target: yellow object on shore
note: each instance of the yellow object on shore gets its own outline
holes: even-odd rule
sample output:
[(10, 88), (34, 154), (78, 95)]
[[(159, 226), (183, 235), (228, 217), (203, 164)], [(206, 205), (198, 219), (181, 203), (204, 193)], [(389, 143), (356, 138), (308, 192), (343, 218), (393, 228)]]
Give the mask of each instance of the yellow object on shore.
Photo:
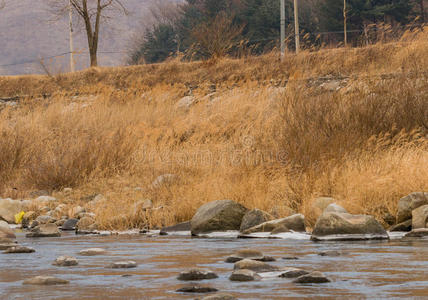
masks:
[(22, 211), (14, 216), (15, 218), (15, 223), (17, 224), (21, 224), (23, 219), (23, 216), (26, 214), (24, 213), (26, 212)]

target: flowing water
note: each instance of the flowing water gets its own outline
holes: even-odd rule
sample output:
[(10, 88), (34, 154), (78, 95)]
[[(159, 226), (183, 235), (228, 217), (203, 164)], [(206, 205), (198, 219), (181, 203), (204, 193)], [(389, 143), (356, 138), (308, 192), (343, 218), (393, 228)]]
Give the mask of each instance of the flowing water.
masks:
[[(37, 252), (30, 254), (0, 254), (0, 299), (184, 299), (196, 299), (197, 295), (177, 293), (177, 289), (187, 284), (176, 279), (177, 273), (195, 267), (209, 268), (219, 275), (218, 279), (201, 281), (200, 283), (234, 295), (239, 299), (292, 299), (303, 297), (314, 299), (384, 299), (405, 298), (428, 299), (428, 239), (410, 240), (393, 239), (389, 241), (355, 242), (331, 242), (315, 243), (310, 241), (306, 235), (298, 234), (289, 234), (280, 239), (236, 239), (233, 235), (229, 236), (215, 235), (210, 238), (193, 238), (184, 235), (170, 236), (117, 235), (111, 236), (76, 236), (72, 234), (65, 234), (60, 238), (26, 239), (22, 233), (18, 233), (18, 243), (35, 248)], [(270, 256), (274, 256), (278, 261), (270, 263), (280, 267), (293, 267), (321, 271), (333, 280), (330, 284), (296, 285), (290, 279), (276, 278), (266, 278), (257, 282), (232, 282), (228, 280), (234, 264), (224, 263), (225, 258), (234, 252), (244, 248), (257, 249)], [(39, 275), (50, 275), (69, 280), (71, 284), (58, 286), (31, 286), (22, 284), (23, 280)], [(72, 267), (53, 267), (52, 262), (60, 255), (70, 255), (79, 258), (79, 265)], [(110, 263), (124, 260), (132, 260), (138, 262), (138, 267), (133, 269), (109, 269), (105, 267)], [(108, 254), (101, 256), (84, 257), (78, 255), (79, 250), (96, 247), (108, 249)], [(333, 257), (317, 255), (320, 251), (341, 250), (345, 255)], [(297, 256), (299, 260), (283, 260), (283, 256)]]

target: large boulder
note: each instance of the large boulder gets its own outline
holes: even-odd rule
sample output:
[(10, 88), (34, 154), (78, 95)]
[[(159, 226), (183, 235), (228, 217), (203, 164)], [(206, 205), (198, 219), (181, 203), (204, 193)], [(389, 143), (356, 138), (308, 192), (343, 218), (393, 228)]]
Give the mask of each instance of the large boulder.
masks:
[(255, 272), (251, 270), (244, 269), (234, 270), (233, 272), (229, 278), (232, 281), (246, 282), (249, 281), (261, 280), (261, 277)]
[(319, 197), (315, 199), (314, 199), (311, 206), (312, 208), (312, 212), (315, 219), (316, 219), (323, 213), (327, 206), (328, 206), (331, 204), (336, 202), (337, 201), (333, 198), (329, 197)]
[(198, 209), (191, 221), (191, 233), (194, 235), (216, 231), (239, 230), (243, 218), (248, 209), (236, 202), (231, 200), (219, 200), (211, 202), (205, 204)]
[(418, 208), (413, 210), (412, 213), (412, 229), (427, 228), (428, 228), (428, 205), (423, 205), (425, 206), (418, 207)]
[(299, 232), (305, 232), (305, 217), (301, 214), (296, 214), (285, 218), (269, 221), (248, 229), (242, 233), (247, 234), (258, 232), (273, 232), (276, 228), (280, 227)]
[(397, 223), (401, 223), (407, 220), (412, 218), (412, 211), (417, 208), (424, 205), (428, 205), (428, 193), (426, 192), (416, 192), (408, 195), (402, 198), (398, 201), (397, 219)]
[(21, 201), (17, 200), (13, 200), (9, 198), (5, 198), (7, 199), (0, 199), (0, 220), (3, 220), (10, 224), (14, 224), (15, 222), (15, 215), (19, 213), (23, 210), (23, 205)]
[(258, 225), (274, 219), (274, 217), (268, 213), (258, 209), (254, 209), (250, 211), (249, 211), (244, 215), (240, 228), (240, 232), (242, 232), (248, 229)]
[(11, 228), (10, 228), (9, 224), (3, 221), (0, 221), (0, 238), (3, 239), (14, 239), (16, 238), (15, 234)]
[(388, 239), (389, 237), (387, 233), (380, 223), (372, 216), (366, 215), (353, 215), (348, 213), (332, 212), (325, 212), (317, 221), (314, 228), (311, 239), (314, 240), (348, 240), (371, 239)]
[(45, 237), (60, 237), (61, 233), (56, 225), (52, 223), (47, 223), (49, 224), (44, 224), (36, 227), (31, 230), (32, 231), (28, 233), (27, 232), (26, 237), (34, 238)]

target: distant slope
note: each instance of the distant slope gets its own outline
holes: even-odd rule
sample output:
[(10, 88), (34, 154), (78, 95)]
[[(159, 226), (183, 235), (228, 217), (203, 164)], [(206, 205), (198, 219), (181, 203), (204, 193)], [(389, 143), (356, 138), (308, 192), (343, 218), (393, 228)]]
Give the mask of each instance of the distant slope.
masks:
[[(6, 7), (0, 11), (0, 75), (8, 75), (34, 73), (39, 73), (43, 71), (39, 62), (28, 63), (24, 62), (37, 60), (41, 57), (46, 57), (68, 52), (69, 48), (68, 35), (68, 22), (67, 18), (55, 22), (51, 21), (53, 16), (47, 11), (45, 0), (6, 0)], [(100, 41), (100, 50), (99, 59), (100, 65), (117, 65), (123, 63), (126, 58), (126, 52), (131, 44), (131, 37), (137, 31), (141, 30), (141, 20), (147, 17), (148, 9), (152, 0), (123, 0), (131, 14), (127, 16), (122, 16), (111, 21), (108, 30), (103, 30)], [(83, 49), (87, 48), (85, 33), (79, 29), (75, 37), (75, 49), (83, 51), (76, 57), (78, 68), (85, 68), (88, 63), (88, 55)], [(63, 56), (53, 59), (49, 59), (44, 62), (53, 73), (64, 69), (68, 66), (68, 56)]]

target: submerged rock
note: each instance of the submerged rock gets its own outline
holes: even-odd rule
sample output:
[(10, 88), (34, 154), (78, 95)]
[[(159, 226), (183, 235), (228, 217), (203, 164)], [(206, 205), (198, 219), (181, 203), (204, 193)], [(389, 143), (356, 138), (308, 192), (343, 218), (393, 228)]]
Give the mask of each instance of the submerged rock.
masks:
[(284, 272), (279, 275), (279, 277), (284, 278), (296, 278), (305, 275), (309, 274), (309, 272), (304, 270), (300, 269), (291, 268), (291, 269)]
[(231, 263), (235, 263), (244, 259), (248, 259), (267, 262), (268, 261), (275, 261), (275, 258), (268, 256), (264, 256), (263, 253), (257, 250), (248, 249), (244, 249), (238, 251), (226, 259), (226, 262)]
[(296, 214), (285, 218), (270, 221), (263, 223), (251, 228), (244, 231), (243, 234), (247, 234), (259, 232), (271, 232), (277, 228), (281, 227), (281, 231), (286, 229), (295, 231), (300, 232), (306, 232), (305, 225), (305, 220), (303, 214)]
[(76, 258), (69, 256), (60, 256), (54, 261), (53, 265), (56, 266), (66, 267), (70, 266), (74, 266), (78, 265), (78, 261)]
[(234, 268), (236, 270), (242, 269), (246, 269), (251, 270), (257, 272), (265, 272), (278, 271), (279, 269), (278, 267), (274, 266), (273, 266), (264, 262), (252, 260), (250, 259), (244, 259), (240, 261), (235, 263)]
[(31, 238), (50, 237), (58, 237), (62, 236), (58, 228), (55, 224), (49, 223), (47, 224), (40, 225), (32, 229), (31, 232), (26, 234), (26, 237)]
[(242, 232), (248, 229), (258, 225), (274, 219), (274, 217), (268, 213), (264, 211), (258, 209), (254, 209), (252, 210), (247, 212), (244, 216), (241, 223), (240, 228), (240, 232)]
[(218, 278), (218, 275), (214, 273), (214, 272), (210, 270), (200, 269), (190, 269), (192, 270), (185, 271), (180, 273), (177, 278), (179, 280), (187, 281), (200, 280), (213, 279)]
[(379, 239), (389, 239), (389, 237), (382, 225), (378, 223), (374, 217), (367, 215), (353, 215), (348, 213), (332, 212), (326, 212), (320, 217), (315, 225), (311, 238), (313, 240), (319, 241), (322, 240), (356, 240)]
[(122, 269), (122, 268), (126, 269), (131, 268), (135, 268), (137, 267), (137, 263), (133, 261), (119, 261), (121, 262), (116, 262), (109, 265), (108, 268), (118, 269)]
[(5, 253), (8, 254), (17, 254), (34, 253), (35, 251), (35, 249), (23, 246), (16, 245), (16, 246), (11, 247), (7, 249), (3, 252)]
[(408, 238), (414, 237), (419, 238), (424, 237), (428, 237), (428, 228), (418, 228), (420, 229), (415, 229), (410, 232), (409, 232), (403, 237)]
[(428, 193), (426, 192), (416, 192), (408, 195), (402, 198), (398, 201), (397, 219), (397, 223), (401, 223), (407, 220), (412, 218), (412, 211), (417, 208), (424, 205), (428, 205)]
[(30, 279), (25, 280), (23, 283), (25, 285), (58, 285), (67, 284), (70, 282), (69, 281), (62, 279), (50, 276), (37, 276)]
[(237, 300), (237, 298), (232, 295), (223, 293), (219, 293), (219, 294), (210, 295), (203, 298), (201, 299), (204, 300)]
[(229, 200), (217, 200), (219, 201), (210, 202), (205, 204), (198, 209), (191, 221), (191, 231), (194, 236), (201, 233), (207, 233), (217, 231), (239, 230), (241, 223), (243, 217), (247, 211), (245, 207), (235, 201)]
[(101, 248), (90, 248), (88, 249), (80, 250), (79, 255), (86, 256), (90, 256), (103, 255), (107, 254), (107, 251), (105, 249)]
[(234, 270), (233, 272), (229, 278), (232, 281), (238, 281), (243, 282), (250, 281), (261, 280), (261, 277), (255, 272), (251, 270), (245, 269)]
[(217, 289), (212, 287), (206, 286), (194, 285), (190, 285), (181, 288), (177, 290), (177, 292), (186, 293), (209, 293), (216, 292), (219, 290)]
[(322, 273), (317, 271), (304, 275), (300, 276), (294, 280), (293, 279), (293, 283), (305, 284), (314, 283), (327, 283), (332, 281)]
[(427, 228), (428, 228), (428, 205), (423, 205), (412, 211), (412, 229)]

